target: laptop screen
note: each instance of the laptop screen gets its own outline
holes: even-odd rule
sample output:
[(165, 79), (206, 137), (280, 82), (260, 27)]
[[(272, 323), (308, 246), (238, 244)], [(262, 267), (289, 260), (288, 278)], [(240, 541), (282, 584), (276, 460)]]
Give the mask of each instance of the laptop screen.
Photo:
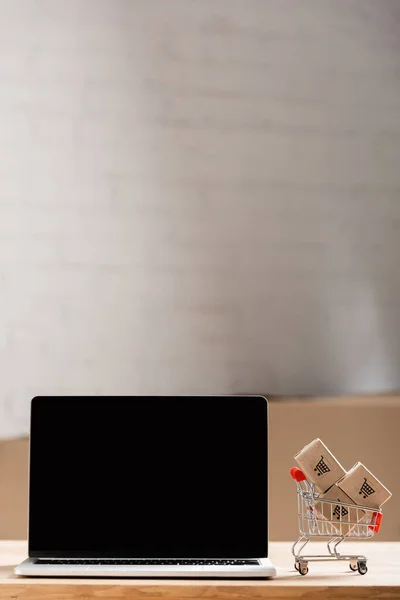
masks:
[(31, 419), (29, 540), (29, 556), (123, 558), (258, 558), (267, 556), (267, 404), (265, 398), (256, 396), (172, 397), (37, 397), (32, 400)]

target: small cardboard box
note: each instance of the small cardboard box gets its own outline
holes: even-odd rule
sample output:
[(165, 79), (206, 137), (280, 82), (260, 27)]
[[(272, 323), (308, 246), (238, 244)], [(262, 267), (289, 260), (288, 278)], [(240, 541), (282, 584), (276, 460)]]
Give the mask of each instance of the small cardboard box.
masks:
[(321, 440), (318, 437), (306, 446), (294, 457), (302, 471), (303, 471), (309, 481), (313, 482), (318, 490), (322, 493), (326, 491), (341, 478), (346, 474), (345, 470)]
[(346, 475), (339, 480), (337, 484), (341, 490), (345, 492), (352, 500), (355, 504), (367, 506), (373, 508), (379, 508), (390, 498), (392, 494), (362, 463), (358, 462), (350, 470)]
[[(318, 502), (317, 499), (316, 506), (318, 511), (328, 522), (329, 520), (339, 535), (347, 536), (365, 516), (365, 512), (361, 509), (349, 507), (327, 502)], [(328, 491), (319, 496), (319, 500), (331, 500), (347, 504), (354, 504), (351, 498), (340, 489), (337, 485), (333, 485)]]

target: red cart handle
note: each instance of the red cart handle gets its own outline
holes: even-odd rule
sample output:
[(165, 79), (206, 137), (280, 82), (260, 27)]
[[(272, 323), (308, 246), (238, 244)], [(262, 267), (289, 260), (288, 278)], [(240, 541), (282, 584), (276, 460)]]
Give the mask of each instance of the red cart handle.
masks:
[(299, 469), (295, 467), (291, 469), (290, 473), (293, 479), (297, 482), (305, 481), (307, 479), (303, 472)]

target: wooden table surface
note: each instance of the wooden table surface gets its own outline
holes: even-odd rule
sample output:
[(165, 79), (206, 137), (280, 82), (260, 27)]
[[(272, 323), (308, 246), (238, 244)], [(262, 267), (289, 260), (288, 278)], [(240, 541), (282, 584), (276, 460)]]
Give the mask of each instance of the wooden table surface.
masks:
[[(249, 600), (293, 598), (338, 599), (389, 599), (400, 598), (400, 542), (372, 542), (346, 543), (347, 551), (364, 553), (368, 558), (368, 573), (363, 576), (349, 571), (348, 564), (343, 562), (327, 563), (309, 563), (310, 573), (306, 576), (300, 576), (294, 571), (290, 545), (286, 542), (270, 543), (270, 556), (277, 568), (278, 576), (272, 580), (167, 580), (125, 579), (85, 579), (27, 578), (15, 577), (12, 572), (13, 567), (27, 556), (27, 542), (15, 541), (2, 541), (0, 545), (0, 599), (15, 600), (23, 599), (36, 600), (66, 600), (73, 599), (88, 600), (94, 598), (101, 600), (121, 599), (146, 600), (191, 600), (196, 599), (217, 600)], [(314, 548), (318, 553), (323, 549), (321, 544), (314, 543)]]

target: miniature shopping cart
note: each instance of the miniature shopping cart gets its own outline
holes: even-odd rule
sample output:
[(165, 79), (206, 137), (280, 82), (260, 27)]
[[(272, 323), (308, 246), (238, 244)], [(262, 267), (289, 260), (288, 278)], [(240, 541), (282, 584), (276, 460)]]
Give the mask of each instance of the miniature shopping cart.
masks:
[[(295, 467), (291, 471), (291, 476), (296, 482), (298, 502), (298, 521), (300, 536), (292, 547), (296, 570), (302, 575), (306, 575), (308, 571), (308, 563), (314, 561), (340, 560), (349, 562), (349, 566), (352, 571), (357, 571), (362, 575), (367, 574), (367, 558), (362, 555), (347, 555), (338, 553), (338, 547), (346, 538), (355, 540), (371, 538), (379, 532), (382, 519), (382, 511), (378, 509), (321, 498), (315, 488), (314, 484), (309, 481), (301, 470)], [(302, 553), (306, 545), (313, 539), (323, 539), (327, 539), (327, 553), (320, 555), (306, 555)], [(369, 491), (366, 487), (360, 494), (365, 498)]]

